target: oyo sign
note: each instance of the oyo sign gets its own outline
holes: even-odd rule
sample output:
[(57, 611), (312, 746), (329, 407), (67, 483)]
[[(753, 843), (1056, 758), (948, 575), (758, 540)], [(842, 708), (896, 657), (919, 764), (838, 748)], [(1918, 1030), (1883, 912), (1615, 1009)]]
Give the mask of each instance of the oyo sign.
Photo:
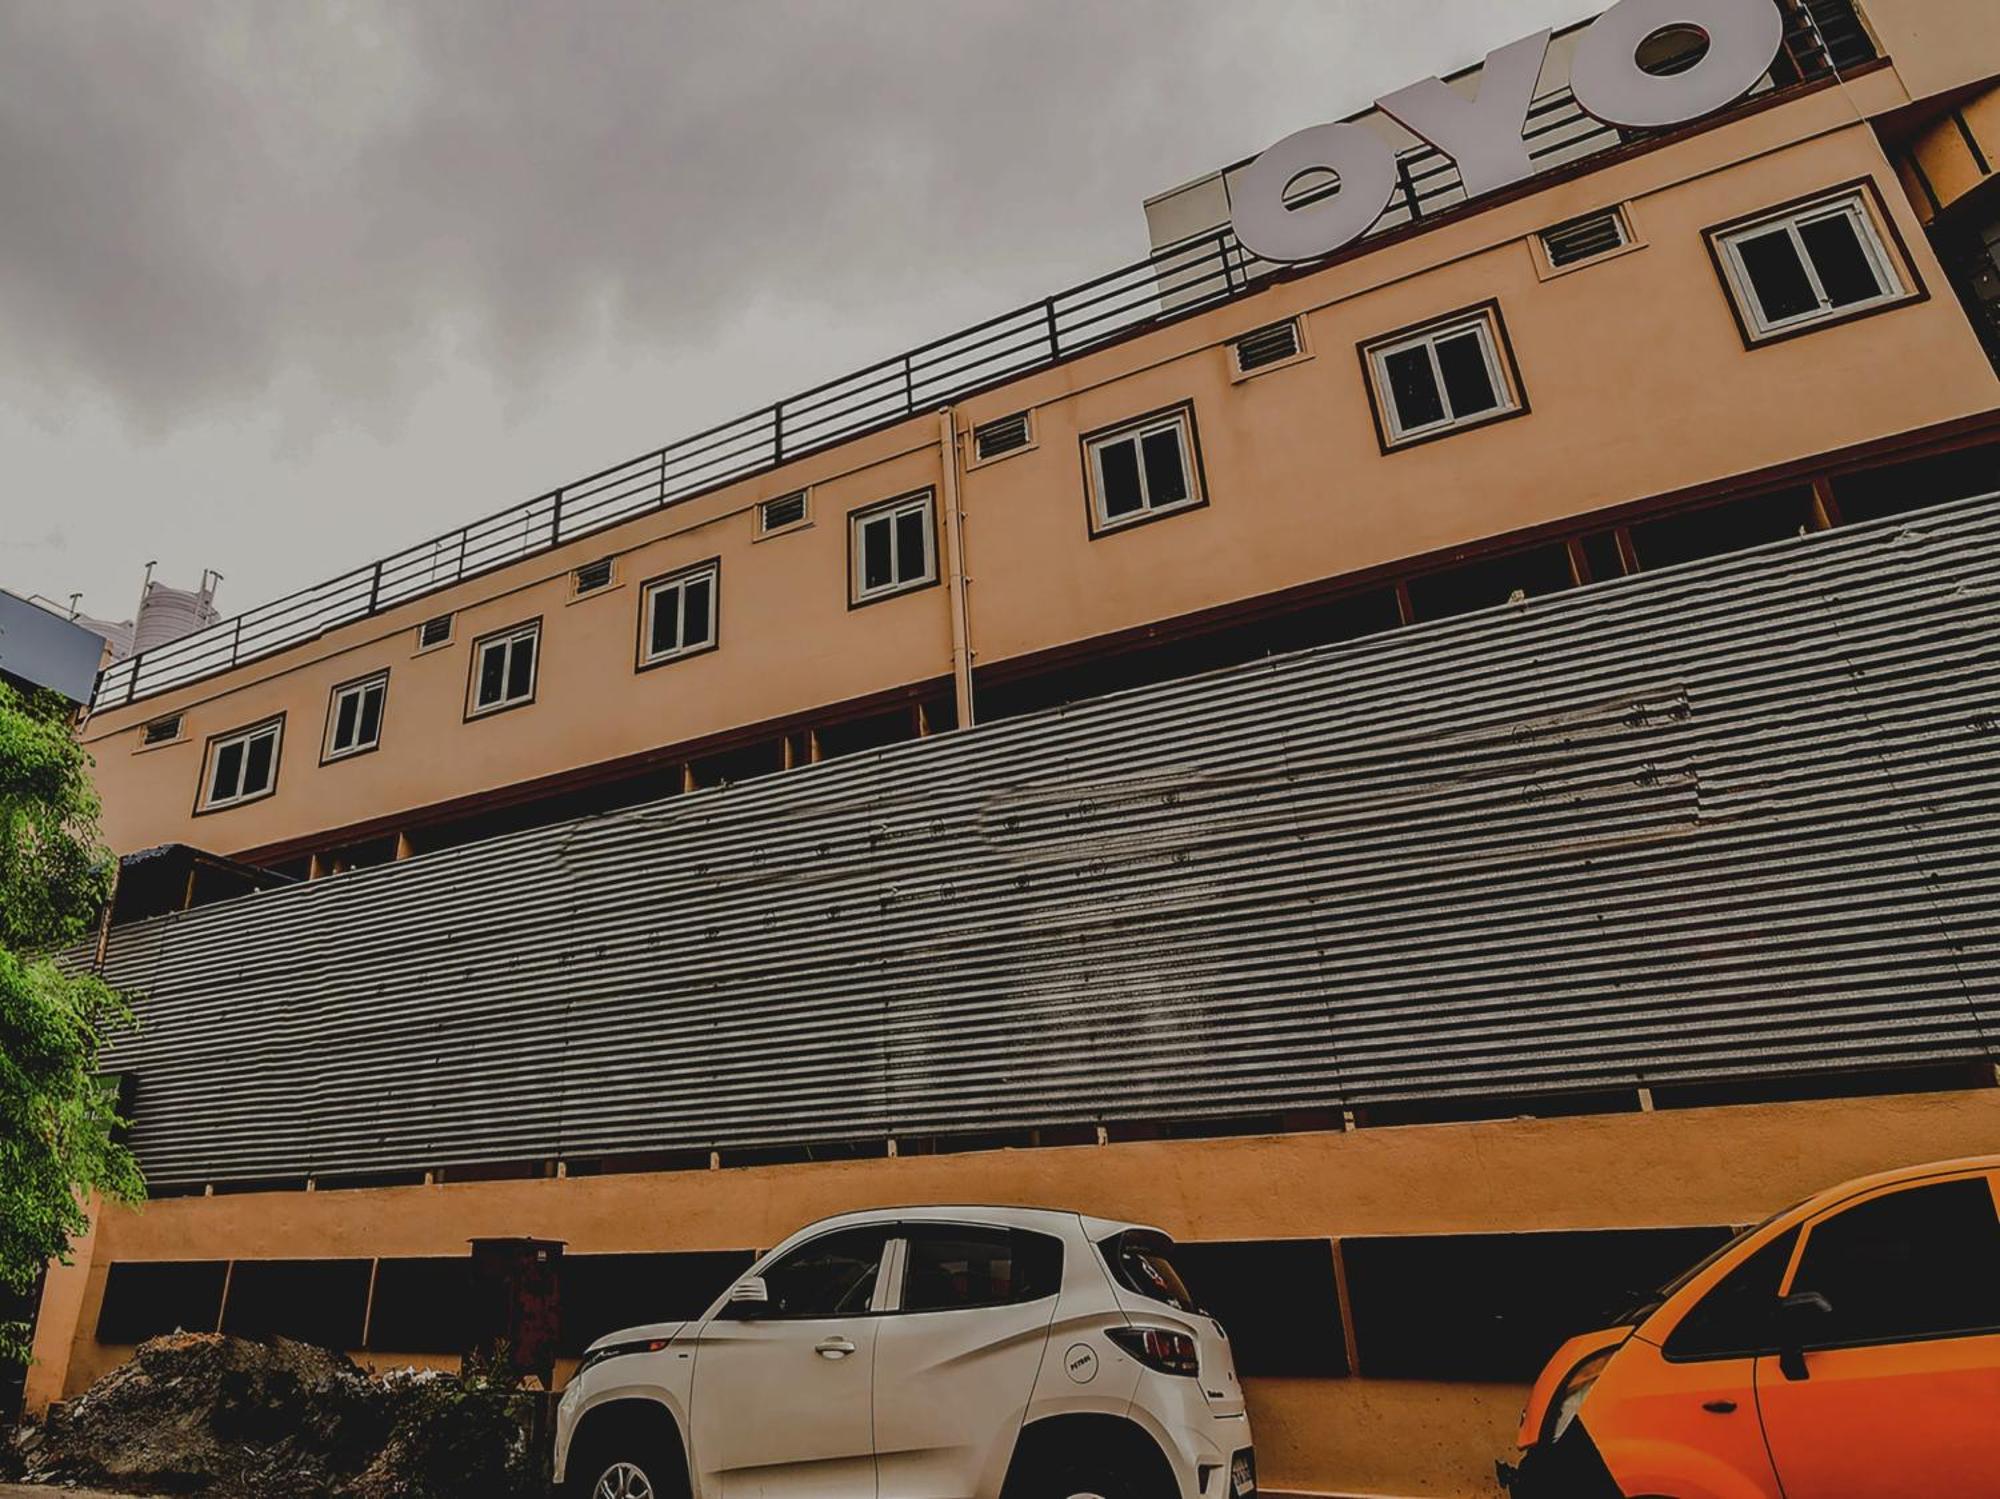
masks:
[[(1571, 90), (1583, 111), (1609, 125), (1643, 129), (1688, 122), (1737, 101), (1768, 72), (1782, 44), (1782, 20), (1774, 0), (1621, 0), (1591, 23), (1578, 42), (1571, 69)], [(1360, 125), (1334, 122), (1299, 131), (1268, 148), (1232, 182), (1232, 225), (1241, 244), (1268, 261), (1296, 262), (1325, 256), (1363, 235), (1386, 209), (1399, 180), (1395, 152), (1382, 137)], [(1435, 76), (1380, 98), (1376, 106), (1457, 162), (1468, 197), (1530, 177), (1534, 169), (1522, 132), (1552, 33), (1546, 29), (1490, 53), (1482, 67), (1476, 99), (1467, 99)], [(1641, 45), (1663, 30), (1695, 28), (1707, 38), (1707, 50), (1692, 67), (1671, 75), (1648, 73), (1636, 60)], [(1322, 172), (1336, 174), (1338, 191), (1294, 209), (1285, 194), (1301, 177)]]

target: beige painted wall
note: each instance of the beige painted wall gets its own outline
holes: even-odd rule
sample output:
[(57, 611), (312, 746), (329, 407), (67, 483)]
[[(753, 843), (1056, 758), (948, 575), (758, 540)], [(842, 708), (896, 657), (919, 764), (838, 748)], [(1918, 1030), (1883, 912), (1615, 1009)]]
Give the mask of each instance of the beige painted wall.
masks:
[[(534, 1235), (564, 1239), (574, 1252), (671, 1251), (769, 1246), (803, 1223), (840, 1211), (883, 1205), (978, 1202), (1056, 1206), (1155, 1223), (1186, 1240), (1667, 1226), (1748, 1222), (1830, 1183), (1899, 1164), (1991, 1151), (2000, 1139), (2000, 1089), (1858, 1100), (1193, 1141), (1135, 1143), (774, 1167), (398, 1188), (178, 1198), (105, 1214), (74, 1266), (51, 1275), (30, 1395), (34, 1403), (77, 1393), (128, 1354), (92, 1338), (108, 1265), (119, 1260), (399, 1256), (462, 1253), (469, 1236)], [(1272, 1489), (1423, 1495), (1491, 1494), (1492, 1459), (1505, 1454), (1525, 1391), (1517, 1386), (1371, 1380), (1249, 1380), (1262, 1477)]]
[(1890, 57), (1912, 98), (1922, 98), (2000, 75), (2000, 30), (1991, 0), (1857, 0), (1857, 5), (1880, 50)]

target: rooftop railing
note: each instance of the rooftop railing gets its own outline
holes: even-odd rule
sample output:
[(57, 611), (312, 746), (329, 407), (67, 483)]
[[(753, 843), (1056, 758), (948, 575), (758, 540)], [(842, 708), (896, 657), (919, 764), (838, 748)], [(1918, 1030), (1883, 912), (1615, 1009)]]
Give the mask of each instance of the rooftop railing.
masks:
[[(234, 668), (490, 571), (770, 469), (815, 451), (1059, 362), (1136, 329), (1187, 316), (1242, 295), (1282, 268), (1251, 258), (1225, 225), (1098, 277), (595, 473), (469, 524), (114, 664), (99, 673), (92, 709), (120, 706)], [(1775, 0), (1787, 19), (1784, 53), (1762, 93), (1817, 79), (1875, 56), (1848, 0)], [(1639, 137), (1588, 117), (1566, 88), (1534, 101), (1524, 133), (1542, 170), (1590, 158)], [(1443, 213), (1468, 199), (1453, 160), (1424, 144), (1399, 153), (1400, 191), (1367, 236), (1375, 237)]]

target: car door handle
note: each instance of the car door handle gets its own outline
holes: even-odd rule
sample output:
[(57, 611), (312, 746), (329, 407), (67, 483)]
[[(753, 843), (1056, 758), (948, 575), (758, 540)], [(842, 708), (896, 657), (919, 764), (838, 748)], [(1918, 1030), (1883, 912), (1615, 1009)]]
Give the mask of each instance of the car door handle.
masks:
[(815, 1350), (821, 1357), (831, 1360), (839, 1360), (855, 1352), (857, 1346), (843, 1337), (833, 1337), (816, 1344)]
[(1736, 1411), (1737, 1405), (1736, 1401), (1725, 1399), (1717, 1399), (1704, 1402), (1702, 1406), (1703, 1411), (1718, 1414), (1728, 1414)]

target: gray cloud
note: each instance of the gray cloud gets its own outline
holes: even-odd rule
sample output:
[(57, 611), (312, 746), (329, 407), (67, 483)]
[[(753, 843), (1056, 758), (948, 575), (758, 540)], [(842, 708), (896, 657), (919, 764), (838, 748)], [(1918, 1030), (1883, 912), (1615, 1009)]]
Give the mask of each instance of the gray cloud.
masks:
[[(962, 4), (928, 0), (633, 0), (288, 4), (70, 1), (0, 7), (0, 436), (35, 428), (22, 452), (93, 475), (70, 571), (97, 585), (198, 532), (203, 560), (286, 587), (563, 478), (485, 456), (480, 494), (347, 512), (336, 532), (299, 505), (246, 517), (243, 496), (348, 494), (397, 470), (428, 495), (474, 430), (520, 437), (519, 458), (585, 468), (673, 434), (676, 399), (704, 418), (758, 402), (1143, 252), (1142, 197), (1422, 73), (1448, 69), (1568, 11), (1575, 0), (1188, 0)], [(658, 425), (603, 452), (595, 423), (574, 414), (634, 365), (661, 382)], [(176, 506), (123, 493), (149, 461), (205, 492)], [(70, 576), (17, 579), (52, 592)], [(23, 503), (17, 474), (0, 507)]]

